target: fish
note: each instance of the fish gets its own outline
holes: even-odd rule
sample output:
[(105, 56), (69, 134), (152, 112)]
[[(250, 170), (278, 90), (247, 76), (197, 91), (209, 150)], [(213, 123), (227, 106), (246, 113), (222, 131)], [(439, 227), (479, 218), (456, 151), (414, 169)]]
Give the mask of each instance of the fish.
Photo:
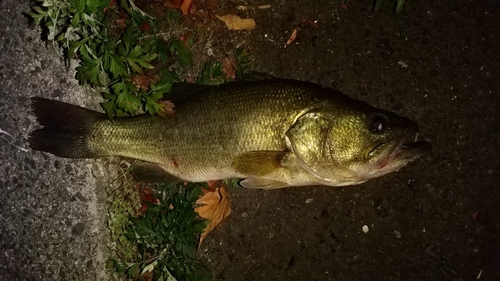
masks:
[(188, 83), (174, 83), (173, 92), (181, 93), (169, 99), (176, 105), (173, 116), (164, 118), (147, 114), (125, 117), (108, 118), (106, 114), (54, 100), (37, 97), (31, 98), (34, 112), (41, 127), (31, 133), (28, 140), (32, 149), (67, 158), (97, 158), (113, 156), (127, 157), (139, 160), (132, 165), (131, 172), (138, 180), (147, 182), (170, 181), (199, 182), (230, 179), (241, 179), (240, 184), (244, 188), (273, 189), (294, 186), (341, 186), (356, 185), (398, 170), (431, 150), (430, 142), (418, 140), (418, 126), (416, 122), (391, 112), (376, 108), (362, 101), (349, 97), (334, 89), (308, 82), (284, 79), (270, 79), (254, 81), (243, 81), (213, 86), (186, 87)]

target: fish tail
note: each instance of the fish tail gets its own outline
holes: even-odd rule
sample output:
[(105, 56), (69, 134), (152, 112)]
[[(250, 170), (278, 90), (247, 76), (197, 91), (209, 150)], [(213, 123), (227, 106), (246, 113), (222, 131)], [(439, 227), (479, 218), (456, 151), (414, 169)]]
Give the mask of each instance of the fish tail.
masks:
[(32, 149), (51, 153), (61, 157), (70, 158), (93, 158), (105, 156), (92, 150), (88, 144), (88, 139), (92, 134), (93, 125), (96, 121), (106, 119), (106, 115), (101, 113), (73, 105), (53, 100), (50, 100), (38, 97), (32, 98), (32, 106), (38, 121), (43, 127), (32, 132), (28, 140)]

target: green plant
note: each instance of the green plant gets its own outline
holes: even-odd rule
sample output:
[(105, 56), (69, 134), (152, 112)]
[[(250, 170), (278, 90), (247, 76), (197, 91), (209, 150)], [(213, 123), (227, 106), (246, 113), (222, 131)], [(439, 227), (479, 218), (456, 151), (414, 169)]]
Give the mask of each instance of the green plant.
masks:
[(137, 191), (130, 185), (125, 185), (115, 190), (110, 194), (108, 210), (108, 227), (110, 231), (112, 245), (112, 249), (119, 260), (127, 262), (131, 262), (137, 259), (137, 254), (134, 250), (134, 243), (125, 236), (130, 223), (130, 217), (135, 215), (140, 210), (141, 204), (141, 200)]
[[(395, 6), (394, 10), (397, 15), (402, 9), (405, 4), (406, 0), (391, 0), (391, 2), (395, 2)], [(383, 2), (385, 1), (381, 0), (375, 0), (374, 5), (374, 9), (377, 9), (381, 7)]]
[[(160, 61), (165, 60), (169, 51), (181, 54), (182, 63), (187, 61), (184, 49), (178, 46), (177, 42), (172, 43), (170, 50), (158, 42), (158, 36), (153, 35), (147, 40), (140, 38), (147, 33), (148, 29), (154, 29), (155, 19), (136, 7), (132, 0), (120, 0), (118, 4), (114, 6), (114, 1), (86, 0), (38, 0), (34, 6), (31, 15), (37, 24), (48, 28), (48, 39), (59, 42), (66, 52), (66, 56), (68, 60), (75, 58), (80, 60), (76, 76), (82, 84), (88, 84), (103, 91), (103, 96), (107, 101), (101, 105), (110, 116), (118, 116), (133, 115), (138, 113), (147, 112), (153, 115), (159, 113), (158, 105), (153, 105), (170, 87), (171, 83), (175, 82), (172, 75), (162, 75), (160, 80), (150, 80), (148, 92), (132, 82), (134, 77), (154, 68), (152, 62), (158, 57)], [(119, 18), (119, 10), (127, 13), (127, 18)], [(112, 22), (121, 22), (121, 25), (113, 25)]]
[(235, 53), (235, 57), (237, 62), (236, 67), (236, 78), (239, 79), (245, 79), (249, 76), (250, 76), (252, 69), (252, 63), (249, 56), (248, 52), (243, 49), (239, 48), (241, 49), (237, 49)]
[(117, 259), (110, 261), (109, 265), (114, 267), (117, 271), (125, 274), (130, 278), (137, 278), (141, 275), (152, 271), (154, 280), (188, 280), (192, 281), (199, 280), (205, 280), (207, 276), (203, 267), (196, 259), (196, 252), (200, 235), (206, 225), (204, 221), (200, 220), (193, 208), (195, 203), (201, 194), (200, 186), (193, 184), (165, 184), (154, 187), (159, 200), (158, 204), (149, 204), (146, 214), (138, 218), (131, 217), (129, 226), (126, 230), (125, 238), (137, 245), (137, 260), (133, 261), (122, 259)]

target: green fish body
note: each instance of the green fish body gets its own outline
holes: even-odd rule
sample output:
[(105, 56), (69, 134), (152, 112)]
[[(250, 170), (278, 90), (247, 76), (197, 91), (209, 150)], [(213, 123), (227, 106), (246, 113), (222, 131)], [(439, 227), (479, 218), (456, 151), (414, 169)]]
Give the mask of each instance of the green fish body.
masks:
[(173, 100), (175, 111), (174, 116), (165, 118), (146, 115), (109, 119), (103, 114), (76, 106), (40, 98), (34, 98), (34, 111), (43, 128), (34, 131), (30, 137), (31, 147), (37, 150), (46, 151), (62, 157), (89, 158), (112, 156), (121, 156), (147, 161), (133, 166), (133, 172), (144, 180), (162, 177), (168, 180), (198, 182), (236, 178), (244, 179), (240, 184), (245, 187), (267, 189), (291, 186), (319, 185), (340, 186), (358, 184), (370, 179), (398, 170), (430, 149), (428, 142), (413, 142), (409, 140), (417, 134), (418, 127), (415, 122), (348, 97), (335, 90), (310, 83), (291, 80), (274, 79), (261, 81), (243, 82), (203, 87), (194, 93), (183, 95)]

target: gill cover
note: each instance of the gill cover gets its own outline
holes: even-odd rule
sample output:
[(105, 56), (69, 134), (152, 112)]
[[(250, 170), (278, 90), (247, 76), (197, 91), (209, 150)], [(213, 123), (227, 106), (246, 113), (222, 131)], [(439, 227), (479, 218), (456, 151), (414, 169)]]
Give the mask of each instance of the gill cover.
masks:
[(330, 153), (328, 143), (328, 139), (331, 123), (321, 112), (315, 111), (309, 111), (299, 117), (286, 133), (285, 135), (293, 153), (296, 155), (300, 166), (311, 174), (318, 183), (326, 185), (331, 185), (331, 171), (332, 167), (327, 167), (332, 164), (328, 160)]

